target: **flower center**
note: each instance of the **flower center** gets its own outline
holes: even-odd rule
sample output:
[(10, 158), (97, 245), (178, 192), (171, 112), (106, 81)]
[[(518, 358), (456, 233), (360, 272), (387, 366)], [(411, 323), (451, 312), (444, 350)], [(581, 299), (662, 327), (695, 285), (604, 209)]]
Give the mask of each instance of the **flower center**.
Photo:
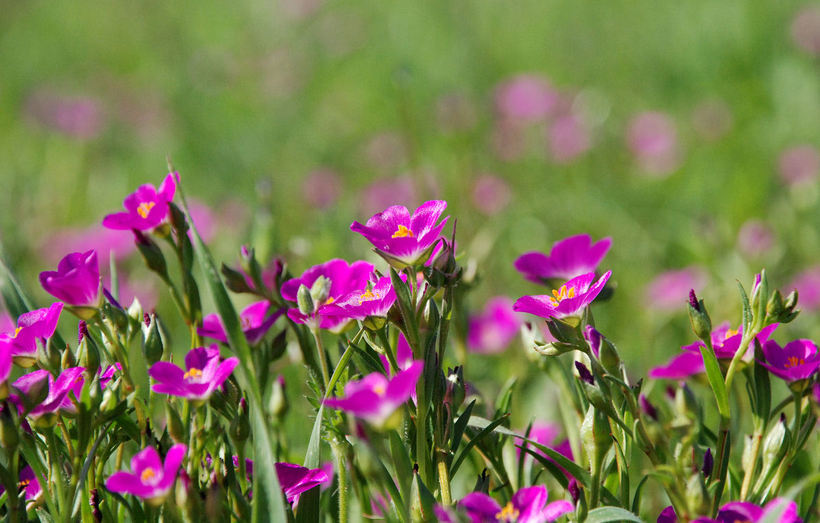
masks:
[(372, 390), (377, 394), (381, 396), (385, 394), (386, 390), (385, 386), (382, 384), (378, 384), (374, 386)]
[(498, 521), (516, 521), (520, 514), (519, 510), (513, 506), (512, 502), (508, 502), (495, 516)]
[(399, 225), (397, 230), (392, 236), (392, 238), (409, 237), (414, 237), (414, 233), (410, 229), (403, 225)]
[(144, 220), (148, 215), (152, 209), (155, 205), (155, 202), (143, 202), (137, 207), (137, 212)]
[(30, 480), (26, 479), (27, 480), (22, 480), (18, 482), (18, 487), (23, 488), (27, 487), (30, 483)]
[(576, 294), (575, 292), (575, 288), (571, 286), (568, 290), (566, 285), (562, 285), (560, 290), (552, 290), (553, 297), (550, 298), (553, 307), (557, 307), (562, 300), (569, 298), (574, 298)]
[(140, 478), (143, 483), (144, 483), (154, 478), (155, 478), (156, 474), (153, 469), (154, 468), (149, 467), (145, 469), (141, 472)]
[(325, 301), (325, 305), (327, 305), (332, 304), (335, 300), (335, 298), (334, 297), (330, 297)]
[(796, 356), (792, 356), (787, 359), (787, 361), (785, 365), (786, 368), (792, 368), (805, 363), (805, 360)]
[(726, 331), (724, 338), (724, 340), (728, 339), (738, 334), (739, 334), (739, 329), (730, 329)]
[(16, 328), (13, 335), (10, 337), (15, 338), (19, 335), (19, 334), (23, 328), (24, 327), (16, 327)]
[(243, 330), (247, 330), (251, 328), (251, 322), (248, 318), (244, 317), (240, 317), (240, 322), (242, 331)]
[(364, 293), (360, 295), (358, 299), (359, 301), (359, 305), (366, 301), (372, 301), (380, 298), (379, 293), (374, 293), (371, 289), (367, 289)]
[[(203, 374), (201, 370), (196, 368), (191, 368), (185, 373), (183, 377), (187, 380), (192, 379), (196, 379), (202, 377), (202, 373)], [(147, 469), (145, 470), (149, 470), (151, 469)]]

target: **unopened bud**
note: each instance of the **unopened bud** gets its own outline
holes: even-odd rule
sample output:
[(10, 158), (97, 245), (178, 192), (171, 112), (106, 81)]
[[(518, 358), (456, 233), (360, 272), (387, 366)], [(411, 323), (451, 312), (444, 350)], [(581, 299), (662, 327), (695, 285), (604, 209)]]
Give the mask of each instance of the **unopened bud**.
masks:
[(641, 409), (643, 413), (651, 418), (656, 421), (658, 420), (658, 412), (656, 408), (648, 399), (645, 395), (641, 394), (639, 397), (639, 402)]
[(164, 281), (168, 281), (167, 263), (161, 250), (155, 242), (143, 233), (136, 229), (132, 229), (135, 240), (135, 244), (149, 270), (159, 275)]
[(608, 451), (612, 443), (612, 439), (610, 433), (610, 427), (606, 415), (594, 406), (590, 405), (580, 428), (580, 434), (583, 445), (588, 454), (590, 462), (590, 467), (594, 470), (598, 467), (600, 461)]
[(744, 439), (744, 445), (741, 462), (743, 471), (747, 474), (750, 474), (755, 465), (754, 442), (755, 438), (763, 436), (756, 434), (753, 436), (748, 434)]
[(714, 459), (710, 448), (707, 448), (706, 453), (705, 451), (702, 469), (702, 473), (705, 478), (709, 478), (712, 472), (714, 464)]
[(251, 427), (250, 426), (247, 403), (244, 397), (239, 401), (239, 406), (237, 414), (231, 422), (230, 433), (231, 438), (238, 444), (240, 444), (249, 438)]
[(76, 358), (73, 352), (67, 344), (61, 358), (61, 368), (65, 369), (77, 366), (76, 365)]
[(593, 375), (582, 361), (575, 361), (574, 363), (580, 380), (590, 385), (594, 385), (595, 384)]
[(181, 443), (186, 441), (186, 437), (182, 420), (178, 413), (171, 403), (167, 402), (165, 406), (167, 427), (169, 435), (175, 443)]
[(323, 276), (321, 276), (315, 280), (310, 290), (310, 295), (312, 299), (312, 303), (321, 305), (326, 303), (329, 297), (331, 283), (330, 279)]
[(762, 444), (762, 454), (764, 470), (779, 461), (789, 445), (789, 434), (786, 425), (785, 415), (781, 415), (780, 420), (772, 426)]
[(248, 284), (246, 276), (240, 272), (231, 268), (223, 263), (221, 267), (221, 271), (227, 288), (235, 293), (249, 293), (254, 292)]
[(687, 505), (694, 508), (696, 513), (703, 513), (709, 508), (703, 505), (709, 496), (702, 476), (696, 473), (691, 475), (686, 486), (686, 495)]
[(573, 501), (573, 505), (577, 505), (580, 497), (580, 490), (577, 482), (575, 478), (571, 478), (568, 484), (567, 489)]
[(18, 389), (19, 394), (26, 411), (29, 411), (43, 402), (46, 398), (49, 392), (49, 376), (44, 372), (38, 379), (30, 384), (26, 393)]
[(306, 316), (312, 316), (315, 311), (315, 307), (310, 290), (306, 285), (302, 284), (297, 293), (297, 304), (300, 312)]
[(282, 419), (288, 411), (288, 404), (284, 377), (280, 375), (274, 380), (269, 405), (269, 410), (271, 415), (278, 419)]
[(466, 393), (465, 384), (463, 376), (463, 367), (457, 366), (453, 369), (448, 369), (448, 373), (446, 379), (446, 388), (444, 402), (450, 404), (454, 412), (462, 404)]
[(143, 354), (148, 365), (150, 366), (160, 361), (163, 355), (164, 349), (163, 343), (159, 327), (159, 321), (156, 315), (151, 315), (147, 326), (143, 325), (142, 329), (143, 337)]
[(100, 366), (100, 356), (99, 349), (92, 336), (89, 335), (87, 327), (84, 322), (80, 321), (80, 343), (78, 347), (78, 352), (80, 356), (80, 365), (86, 369), (86, 372), (89, 378), (93, 372), (94, 374)]
[(9, 412), (11, 405), (10, 403), (5, 403), (0, 413), (0, 444), (2, 445), (3, 449), (10, 453), (16, 449), (19, 442), (18, 426), (13, 421)]
[(711, 332), (712, 326), (710, 317), (702, 299), (698, 300), (694, 290), (692, 288), (689, 295), (689, 307), (688, 307), (690, 323), (693, 331), (697, 337), (711, 344)]

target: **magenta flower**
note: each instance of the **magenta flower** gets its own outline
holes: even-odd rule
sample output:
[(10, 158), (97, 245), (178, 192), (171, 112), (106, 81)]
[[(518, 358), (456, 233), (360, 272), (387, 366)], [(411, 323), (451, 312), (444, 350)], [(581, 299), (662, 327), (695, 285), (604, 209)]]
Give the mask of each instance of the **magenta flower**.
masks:
[[(725, 504), (719, 510), (716, 519), (703, 517), (692, 520), (692, 523), (736, 523), (740, 522), (757, 523), (774, 514), (780, 514), (779, 523), (802, 523), (802, 519), (798, 517), (796, 502), (783, 498), (774, 498), (764, 508), (749, 502), (737, 501)], [(673, 507), (669, 506), (662, 511), (657, 520), (658, 523), (677, 523), (678, 519)], [(785, 504), (785, 511), (779, 512), (784, 509)]]
[(742, 225), (738, 235), (738, 247), (741, 252), (747, 256), (754, 257), (762, 256), (774, 246), (774, 233), (769, 225), (762, 221), (758, 220), (749, 220)]
[(698, 289), (704, 286), (707, 278), (703, 271), (695, 266), (677, 270), (667, 271), (654, 278), (647, 287), (646, 298), (652, 308), (666, 310), (682, 310), (690, 289)]
[(302, 192), (304, 200), (313, 207), (320, 210), (324, 210), (328, 209), (334, 205), (338, 199), (342, 188), (341, 177), (334, 171), (327, 168), (320, 168), (310, 173), (305, 179), (302, 185)]
[(547, 504), (548, 494), (546, 486), (532, 486), (519, 489), (512, 498), (503, 508), (492, 497), (480, 492), (473, 492), (464, 497), (458, 504), (459, 509), (467, 513), (473, 523), (541, 523), (554, 521), (563, 515), (572, 512), (574, 508), (571, 502), (565, 500), (557, 501)]
[(182, 397), (197, 402), (206, 401), (215, 390), (223, 385), (240, 361), (234, 356), (221, 361), (218, 345), (214, 344), (208, 347), (201, 347), (193, 349), (187, 353), (185, 359), (186, 371), (171, 363), (160, 361), (152, 365), (148, 374), (157, 382), (152, 387), (153, 392)]
[(320, 328), (327, 329), (337, 333), (345, 328), (349, 320), (338, 316), (328, 316), (324, 314), (325, 308), (339, 298), (352, 292), (365, 290), (370, 275), (374, 269), (373, 265), (364, 261), (356, 261), (350, 264), (341, 259), (333, 259), (322, 264), (314, 266), (307, 270), (298, 278), (294, 278), (282, 283), (281, 294), (284, 299), (293, 302), (297, 302), (297, 293), (302, 284), (310, 289), (320, 277), (326, 278), (330, 284), (327, 300), (321, 304), (316, 304), (317, 309), (314, 315), (310, 317), (303, 315), (298, 308), (292, 308), (288, 310), (288, 317), (296, 323), (311, 325), (317, 321)]
[(122, 372), (122, 368), (121, 363), (117, 362), (112, 365), (108, 366), (104, 372), (101, 367), (98, 372), (100, 385), (102, 389), (105, 389), (107, 386), (113, 379), (116, 372)]
[(411, 397), (424, 366), (424, 361), (416, 360), (407, 369), (400, 371), (391, 379), (378, 372), (369, 374), (360, 380), (348, 382), (344, 389), (346, 397), (325, 399), (324, 404), (329, 407), (346, 411), (377, 426), (383, 426), (393, 412)]
[(55, 302), (50, 307), (39, 309), (22, 314), (17, 321), (17, 326), (14, 331), (0, 334), (0, 352), (10, 355), (19, 366), (30, 367), (36, 360), (37, 340), (43, 340), (53, 337), (63, 306), (61, 302)]
[(150, 184), (141, 185), (135, 192), (127, 196), (123, 203), (126, 211), (107, 215), (102, 222), (104, 227), (117, 230), (129, 230), (134, 229), (142, 231), (154, 229), (164, 222), (168, 214), (168, 203), (172, 201), (176, 190), (176, 185), (179, 181), (179, 174), (175, 172), (167, 175), (158, 189)]
[[(388, 312), (396, 300), (396, 295), (389, 276), (383, 276), (370, 288), (353, 291), (341, 296), (333, 302), (324, 306), (322, 312), (323, 316), (335, 317), (344, 320), (365, 320), (371, 317), (386, 317)], [(405, 279), (404, 274), (401, 279)]]
[(611, 271), (607, 271), (598, 281), (594, 283), (595, 273), (591, 272), (571, 279), (558, 290), (553, 290), (552, 295), (523, 296), (516, 301), (513, 307), (515, 311), (528, 313), (545, 318), (560, 319), (573, 316), (578, 316), (584, 308), (591, 304), (601, 291), (611, 275)]
[(329, 479), (327, 474), (322, 468), (310, 469), (294, 464), (282, 462), (277, 462), (275, 466), (279, 482), (288, 502), (293, 503), (297, 503), (300, 495), (319, 485), (326, 483)]
[(487, 354), (499, 353), (505, 350), (509, 344), (518, 334), (522, 323), (520, 317), (513, 311), (513, 302), (507, 297), (499, 296), (489, 300), (481, 314), (470, 317), (469, 322), (467, 340), (467, 348), (473, 352)]
[(511, 78), (498, 86), (495, 93), (495, 104), (497, 112), (505, 119), (516, 120), (523, 122), (534, 122), (546, 120), (558, 103), (558, 95), (545, 78), (535, 74), (521, 74)]
[(816, 345), (809, 339), (799, 339), (790, 342), (781, 348), (779, 344), (773, 340), (767, 341), (762, 347), (765, 358), (768, 363), (760, 362), (763, 366), (779, 377), (788, 382), (793, 382), (807, 379), (813, 376), (820, 366), (820, 355)]
[(534, 251), (523, 254), (514, 262), (515, 268), (524, 275), (527, 280), (541, 284), (550, 279), (569, 280), (583, 274), (595, 271), (600, 262), (606, 255), (611, 245), (611, 238), (607, 237), (593, 244), (589, 235), (583, 234), (566, 238), (555, 243), (552, 248), (549, 255)]
[(77, 96), (60, 93), (49, 89), (39, 89), (26, 100), (26, 113), (35, 121), (42, 126), (80, 141), (92, 140), (99, 136), (106, 126), (106, 118), (99, 99), (89, 96)]
[(176, 444), (169, 448), (164, 464), (156, 449), (152, 447), (147, 447), (135, 455), (131, 461), (131, 472), (121, 471), (116, 472), (107, 479), (105, 486), (110, 491), (118, 493), (128, 493), (145, 500), (154, 505), (160, 505), (173, 486), (188, 447), (184, 444)]
[(58, 231), (46, 238), (40, 246), (39, 251), (48, 262), (57, 263), (66, 252), (83, 252), (91, 250), (96, 250), (101, 263), (105, 268), (109, 263), (109, 254), (116, 260), (122, 260), (134, 251), (134, 243), (133, 238), (120, 232), (104, 228), (99, 223), (89, 227), (79, 228), (66, 228)]
[(681, 161), (681, 154), (676, 129), (674, 123), (668, 115), (660, 112), (645, 112), (638, 115), (630, 122), (627, 134), (628, 145), (635, 157), (640, 168), (647, 173), (658, 176), (665, 176), (677, 169)]
[(79, 398), (84, 381), (83, 377), (84, 367), (73, 367), (63, 370), (56, 380), (48, 370), (37, 370), (22, 376), (15, 381), (12, 385), (27, 396), (35, 390), (39, 389), (47, 384), (48, 388), (48, 393), (45, 399), (27, 414), (34, 422), (45, 416), (44, 422), (48, 423), (52, 420), (50, 415), (59, 412), (70, 415), (76, 413), (76, 407), (68, 394), (73, 393), (75, 398)]
[[(399, 370), (407, 370), (414, 363), (412, 350), (403, 333), (399, 333), (397, 342), (396, 355), (396, 359)], [(379, 356), (387, 376), (391, 376), (392, 372), (389, 361), (385, 355), (381, 354)]]
[(413, 204), (417, 202), (416, 189), (413, 180), (408, 176), (394, 178), (383, 178), (375, 181), (363, 189), (359, 201), (359, 208), (363, 210), (363, 214), (373, 214), (397, 202), (409, 205)]
[[(270, 329), (278, 318), (284, 313), (284, 309), (280, 309), (270, 312), (271, 303), (265, 300), (250, 304), (239, 313), (241, 327), (249, 344), (253, 345), (259, 343)], [(197, 329), (198, 335), (216, 340), (224, 343), (228, 342), (227, 335), (219, 315), (214, 312), (203, 317), (202, 326)]]
[[(699, 348), (706, 345), (700, 340), (692, 344), (682, 347), (683, 353), (674, 357), (665, 365), (651, 369), (648, 376), (654, 379), (684, 379), (696, 374), (706, 372), (702, 356)], [(728, 323), (724, 323), (711, 333), (711, 341), (717, 359), (731, 360), (737, 351), (742, 340), (742, 326), (736, 330), (730, 329)], [(762, 329), (756, 338), (761, 344), (765, 344), (779, 324), (772, 324)], [(749, 361), (752, 356), (752, 343), (749, 348), (743, 357), (744, 361)]]
[[(27, 465), (20, 470), (18, 486), (19, 489), (24, 489), (25, 493), (25, 499), (28, 501), (38, 498), (42, 493), (42, 489), (32, 468), (28, 465)], [(0, 496), (5, 492), (5, 488), (0, 484)]]
[(423, 204), (411, 215), (406, 207), (397, 205), (389, 207), (382, 212), (374, 215), (363, 225), (355, 221), (349, 229), (362, 235), (375, 246), (378, 252), (401, 265), (413, 266), (422, 264), (427, 260), (449, 217), (445, 217), (440, 223), (436, 223), (447, 206), (446, 201), (432, 200)]
[[(564, 439), (557, 443), (555, 443), (560, 433), (560, 428), (552, 423), (537, 421), (533, 423), (528, 436), (529, 439), (554, 450), (571, 460), (573, 459), (571, 447), (568, 439)], [(555, 462), (548, 456), (540, 450), (534, 448), (533, 450), (548, 460)], [(520, 456), (521, 450), (516, 448), (516, 456)], [(568, 477), (571, 477), (565, 469), (564, 472)]]
[(550, 154), (555, 162), (561, 164), (569, 163), (589, 150), (592, 145), (592, 133), (588, 125), (580, 115), (570, 113), (557, 118), (551, 123), (547, 135)]
[(100, 304), (100, 274), (96, 250), (92, 250), (81, 253), (77, 252), (66, 255), (59, 263), (57, 271), (45, 271), (40, 273), (39, 277), (42, 287), (49, 293), (70, 306), (79, 309), (96, 309)]
[(489, 216), (495, 215), (502, 211), (510, 203), (511, 197), (511, 190), (507, 181), (500, 177), (489, 174), (483, 174), (474, 181), (472, 193), (472, 201), (474, 206), (483, 214)]

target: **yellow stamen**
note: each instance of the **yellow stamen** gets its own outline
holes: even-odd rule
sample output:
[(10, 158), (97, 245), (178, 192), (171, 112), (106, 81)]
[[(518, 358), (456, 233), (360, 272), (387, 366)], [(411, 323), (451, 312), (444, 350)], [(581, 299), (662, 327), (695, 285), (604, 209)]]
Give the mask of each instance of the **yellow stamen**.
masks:
[(152, 209), (155, 205), (155, 202), (143, 202), (137, 207), (137, 212), (142, 218), (146, 218)]
[(18, 483), (18, 487), (19, 487), (23, 488), (28, 486), (30, 484), (30, 480), (22, 480)]
[(371, 289), (367, 289), (364, 293), (359, 296), (359, 306), (363, 302), (368, 301), (372, 301), (380, 298), (379, 293), (374, 293)]
[(154, 478), (156, 475), (153, 469), (149, 467), (142, 471), (140, 478), (142, 482), (145, 482), (149, 480)]
[(392, 236), (392, 238), (407, 237), (414, 237), (414, 233), (410, 229), (403, 225), (399, 225), (397, 230)]
[(198, 378), (202, 376), (202, 374), (203, 374), (201, 370), (196, 368), (191, 368), (183, 375), (184, 379)]
[(550, 298), (553, 307), (557, 307), (562, 300), (569, 298), (574, 298), (576, 294), (574, 286), (567, 289), (566, 285), (562, 285), (560, 290), (552, 290), (553, 297)]
[(241, 329), (246, 330), (250, 328), (251, 327), (251, 323), (249, 319), (245, 317), (240, 317), (240, 319)]
[(805, 363), (805, 359), (799, 358), (795, 356), (792, 356), (787, 359), (787, 363), (785, 364), (786, 368), (792, 368), (799, 365), (803, 365)]
[(739, 334), (739, 329), (735, 330), (736, 329), (730, 329), (726, 331), (724, 339), (728, 339), (738, 334)]
[(386, 391), (385, 387), (383, 384), (379, 384), (375, 386), (374, 385), (373, 390), (374, 392), (381, 396), (382, 394), (383, 396)]
[(16, 327), (14, 334), (10, 337), (15, 338), (16, 338), (23, 328), (24, 327)]
[(512, 502), (508, 502), (503, 508), (502, 510), (495, 515), (496, 519), (500, 521), (517, 521), (520, 514), (519, 510), (515, 508), (512, 504)]
[(335, 298), (334, 297), (330, 297), (326, 300), (325, 305), (332, 304), (335, 300)]

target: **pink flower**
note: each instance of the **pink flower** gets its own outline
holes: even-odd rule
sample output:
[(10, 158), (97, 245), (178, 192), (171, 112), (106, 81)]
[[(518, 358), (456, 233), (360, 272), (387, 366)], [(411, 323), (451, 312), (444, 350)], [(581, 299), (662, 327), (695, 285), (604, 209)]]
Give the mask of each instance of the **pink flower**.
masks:
[(353, 291), (340, 297), (335, 301), (324, 306), (322, 314), (328, 317), (334, 317), (346, 320), (359, 320), (363, 321), (371, 317), (386, 317), (388, 312), (396, 300), (396, 295), (389, 276), (383, 276), (370, 288)]
[(783, 347), (773, 340), (767, 341), (763, 346), (763, 353), (768, 363), (760, 362), (763, 366), (782, 379), (788, 382), (800, 381), (808, 379), (817, 373), (820, 363), (820, 355), (816, 345), (809, 339), (798, 339), (788, 343)]
[(548, 504), (548, 493), (545, 486), (532, 486), (519, 489), (508, 503), (503, 507), (488, 495), (480, 492), (473, 492), (464, 497), (458, 504), (459, 511), (465, 512), (473, 523), (542, 523), (554, 521), (563, 515), (572, 512), (574, 508), (571, 502), (563, 500), (553, 502)]
[(71, 414), (76, 413), (76, 407), (69, 397), (70, 392), (74, 394), (75, 398), (79, 398), (84, 381), (83, 377), (84, 367), (72, 367), (64, 370), (55, 380), (52, 374), (46, 370), (37, 370), (24, 375), (17, 379), (12, 385), (23, 393), (27, 395), (47, 384), (48, 388), (48, 393), (45, 399), (28, 413), (29, 417), (35, 421), (44, 416), (60, 412)]
[(754, 257), (762, 256), (772, 248), (774, 244), (774, 233), (769, 225), (765, 222), (758, 220), (748, 220), (741, 228), (738, 235), (738, 247), (741, 252), (747, 256)]
[(103, 227), (98, 224), (89, 227), (81, 228), (66, 228), (48, 236), (39, 249), (48, 262), (56, 264), (63, 257), (66, 252), (86, 252), (92, 250), (97, 252), (104, 267), (109, 265), (109, 255), (113, 256), (115, 260), (122, 260), (134, 251), (134, 242), (132, 237)]
[(810, 182), (815, 180), (820, 172), (820, 152), (814, 147), (810, 145), (799, 145), (785, 150), (780, 156), (779, 161), (779, 173), (784, 182), (789, 185), (798, 185)]
[(489, 174), (483, 174), (477, 178), (473, 186), (472, 195), (472, 201), (474, 206), (483, 214), (490, 216), (496, 215), (509, 205), (511, 197), (511, 191), (508, 183), (503, 178)]
[(365, 215), (369, 214), (373, 214), (385, 208), (398, 202), (408, 206), (414, 205), (417, 200), (416, 188), (413, 181), (410, 177), (404, 176), (396, 178), (384, 178), (375, 181), (363, 189), (359, 204), (361, 209)]
[(594, 283), (595, 273), (591, 272), (574, 278), (570, 280), (558, 290), (553, 290), (552, 295), (523, 296), (514, 303), (514, 311), (530, 313), (545, 318), (561, 319), (568, 317), (578, 316), (586, 307), (590, 305), (602, 290), (611, 275), (611, 271), (607, 271), (598, 281)]
[[(262, 300), (246, 306), (239, 314), (240, 324), (244, 334), (249, 344), (254, 345), (261, 341), (279, 317), (284, 313), (284, 309), (271, 310), (271, 303), (266, 300)], [(210, 313), (203, 318), (202, 326), (197, 329), (197, 333), (201, 336), (210, 338), (224, 343), (228, 343), (227, 335), (219, 315), (215, 313)]]
[(97, 137), (103, 130), (106, 124), (104, 112), (98, 100), (89, 96), (69, 96), (44, 89), (36, 92), (26, 101), (26, 112), (40, 124), (77, 140), (91, 140)]
[(123, 203), (126, 211), (107, 215), (102, 222), (104, 227), (117, 230), (127, 230), (134, 229), (142, 231), (154, 229), (164, 222), (168, 214), (168, 203), (172, 201), (176, 190), (176, 185), (179, 181), (179, 175), (175, 172), (167, 175), (158, 189), (150, 184), (141, 185), (135, 192), (126, 197)]
[[(18, 488), (24, 489), (25, 495), (25, 499), (28, 501), (34, 500), (42, 495), (42, 489), (32, 468), (28, 465), (27, 465), (21, 469), (19, 477)], [(0, 484), (0, 495), (5, 493), (5, 488)]]
[(107, 479), (105, 485), (108, 490), (118, 493), (129, 493), (157, 505), (163, 501), (173, 486), (188, 447), (183, 444), (176, 444), (170, 448), (163, 463), (157, 451), (152, 447), (147, 447), (135, 455), (131, 461), (131, 472), (121, 471), (116, 472)]
[(468, 349), (473, 352), (488, 354), (498, 353), (504, 351), (512, 340), (518, 335), (521, 324), (521, 318), (513, 311), (513, 303), (509, 298), (500, 296), (489, 300), (481, 314), (470, 317), (469, 322), (467, 341)]
[(207, 400), (215, 390), (223, 385), (240, 361), (234, 356), (221, 361), (218, 345), (214, 344), (208, 347), (201, 347), (190, 350), (185, 358), (186, 371), (169, 362), (160, 361), (152, 365), (148, 374), (157, 382), (152, 387), (153, 392), (182, 397), (196, 402)]
[(667, 175), (677, 169), (680, 163), (681, 157), (675, 125), (667, 115), (659, 112), (646, 112), (638, 115), (630, 122), (627, 133), (628, 144), (637, 161), (640, 168), (647, 173), (659, 176)]
[(814, 266), (799, 273), (791, 283), (791, 287), (797, 290), (799, 297), (799, 304), (801, 309), (805, 311), (812, 311), (820, 308), (820, 266)]
[(553, 244), (549, 255), (534, 251), (523, 254), (514, 262), (515, 268), (524, 275), (526, 279), (535, 283), (544, 283), (548, 280), (553, 279), (567, 280), (586, 273), (595, 271), (602, 260), (606, 255), (611, 245), (611, 238), (607, 237), (593, 244), (590, 236), (585, 234), (565, 238)]
[(312, 171), (305, 179), (302, 185), (302, 192), (304, 200), (313, 207), (320, 210), (324, 210), (333, 206), (339, 198), (342, 186), (340, 177), (335, 171), (326, 168), (323, 168)]
[(276, 471), (280, 485), (289, 503), (298, 503), (299, 497), (302, 493), (306, 492), (319, 485), (325, 484), (329, 479), (327, 474), (322, 468), (310, 469), (295, 464), (279, 462), (275, 464)]
[[(55, 302), (48, 308), (42, 308), (22, 314), (18, 319), (16, 327), (12, 326), (12, 330), (0, 334), (0, 352), (13, 357), (16, 362), (22, 366), (29, 367), (36, 361), (37, 340), (45, 340), (52, 337), (55, 331), (63, 306), (61, 302)], [(0, 365), (0, 382), (4, 381), (2, 367)]]
[(683, 310), (690, 289), (697, 289), (703, 287), (706, 281), (706, 275), (702, 270), (696, 267), (688, 267), (683, 269), (663, 272), (651, 281), (646, 290), (646, 299), (652, 308), (666, 310)]
[(525, 122), (536, 122), (545, 120), (557, 104), (558, 100), (558, 95), (545, 78), (537, 74), (521, 74), (511, 78), (498, 86), (495, 93), (495, 106), (497, 111), (503, 118)]
[(589, 150), (592, 145), (591, 131), (581, 116), (571, 113), (556, 118), (549, 127), (547, 135), (550, 154), (556, 163), (563, 164), (569, 163)]
[(40, 273), (39, 277), (42, 287), (49, 293), (70, 306), (80, 308), (97, 308), (100, 304), (100, 275), (96, 251), (91, 250), (81, 253), (77, 252), (66, 255), (59, 263), (57, 271), (45, 271)]
[(801, 49), (814, 56), (820, 56), (820, 8), (816, 5), (806, 6), (800, 10), (792, 21), (791, 30), (791, 36), (794, 43)]

